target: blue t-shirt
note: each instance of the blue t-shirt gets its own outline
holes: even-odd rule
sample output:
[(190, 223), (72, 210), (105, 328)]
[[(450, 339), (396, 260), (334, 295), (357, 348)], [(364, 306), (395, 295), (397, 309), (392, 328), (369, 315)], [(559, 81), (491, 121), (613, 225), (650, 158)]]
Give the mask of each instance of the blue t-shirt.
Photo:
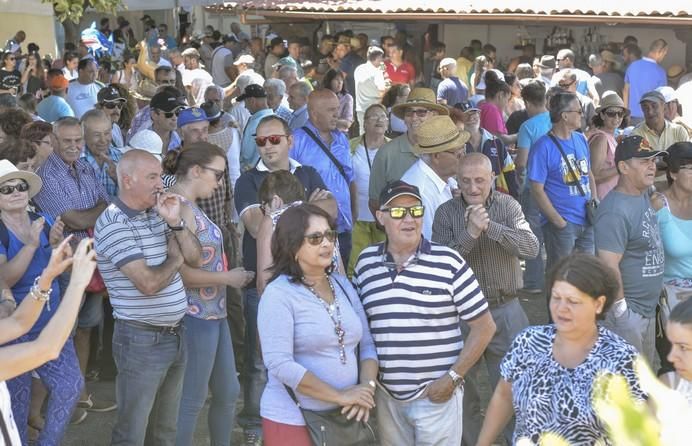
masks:
[(73, 117), (75, 116), (74, 112), (68, 103), (64, 98), (57, 96), (49, 96), (42, 100), (41, 100), (37, 106), (37, 113), (44, 121), (51, 123), (56, 121), (62, 117)]
[[(35, 278), (39, 276), (48, 264), (52, 250), (45, 231), (41, 232), (39, 248), (38, 246), (30, 263), (23, 275), (11, 289), (18, 306), (26, 298), (32, 298), (27, 296), (34, 283)], [(61, 293), (59, 284), (57, 278), (51, 285), (52, 291), (50, 297), (50, 312), (48, 309), (48, 304), (45, 305), (38, 319), (29, 332), (29, 334), (38, 334), (46, 325), (59, 306)], [(0, 255), (6, 256), (8, 262), (16, 256), (24, 245), (8, 228), (8, 249), (0, 242)], [(50, 224), (46, 219), (46, 225)]]
[(631, 63), (627, 68), (624, 79), (626, 84), (629, 84), (629, 94), (628, 107), (631, 112), (632, 117), (643, 118), (643, 113), (639, 103), (642, 96), (646, 93), (653, 90), (658, 87), (667, 85), (667, 77), (666, 72), (661, 66), (651, 59), (645, 57)]
[[(552, 126), (549, 113), (550, 112), (546, 111), (530, 118), (520, 125), (516, 147), (528, 150), (530, 151), (531, 148), (538, 139), (548, 133)], [(527, 187), (527, 180), (525, 176), (522, 188)]]
[[(530, 181), (542, 184), (547, 195), (557, 212), (566, 220), (574, 224), (582, 225), (586, 224), (586, 213), (585, 204), (591, 197), (589, 182), (590, 162), (590, 154), (587, 141), (583, 134), (573, 131), (569, 139), (563, 140), (558, 138), (577, 178), (572, 176), (557, 147), (548, 135), (539, 138), (530, 150), (527, 176)], [(579, 189), (576, 185), (576, 181), (579, 181), (586, 196), (581, 195)], [(548, 220), (542, 216), (542, 225)]]
[(451, 77), (440, 81), (437, 91), (437, 97), (438, 101), (442, 99), (446, 100), (446, 104), (451, 107), (466, 100), (468, 96), (468, 88), (460, 81), (458, 77)]

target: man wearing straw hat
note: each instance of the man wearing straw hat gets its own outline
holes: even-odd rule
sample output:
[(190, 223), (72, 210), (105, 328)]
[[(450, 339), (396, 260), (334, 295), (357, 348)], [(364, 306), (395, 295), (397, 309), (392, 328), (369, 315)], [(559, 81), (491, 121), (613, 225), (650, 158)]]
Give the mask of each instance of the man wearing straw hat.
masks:
[(404, 121), (408, 129), (406, 133), (394, 139), (379, 149), (377, 154), (373, 161), (369, 187), (370, 208), (373, 213), (379, 208), (379, 195), (384, 186), (390, 182), (401, 179), (402, 175), (417, 161), (418, 157), (413, 151), (413, 146), (417, 141), (417, 129), (429, 118), (439, 115), (449, 115), (449, 110), (444, 106), (436, 103), (435, 93), (430, 88), (414, 88), (409, 95), (406, 102), (394, 105), (391, 112)]
[(425, 238), (430, 239), (432, 235), (432, 228), (435, 212), (440, 205), (453, 198), (453, 191), (459, 188), (454, 177), (457, 172), (459, 160), (465, 153), (465, 145), (471, 135), (464, 130), (460, 130), (448, 116), (437, 116), (431, 118), (421, 125), (417, 133), (417, 144), (412, 148), (419, 158), (402, 177), (402, 181), (417, 185), (420, 191), (423, 204), (428, 211), (424, 216), (422, 232)]

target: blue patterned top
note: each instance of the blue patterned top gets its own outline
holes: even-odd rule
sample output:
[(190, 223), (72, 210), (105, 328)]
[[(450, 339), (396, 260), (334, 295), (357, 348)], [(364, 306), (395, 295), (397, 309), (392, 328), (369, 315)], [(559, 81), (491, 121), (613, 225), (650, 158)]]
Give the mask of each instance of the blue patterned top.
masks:
[[(204, 213), (201, 209), (186, 200), (181, 201), (193, 211), (197, 228), (195, 233), (200, 243), (202, 250), (202, 262), (201, 269), (211, 272), (221, 272), (226, 270), (223, 245), (223, 237), (220, 229)], [(221, 319), (226, 318), (226, 286), (209, 286), (201, 288), (186, 288), (188, 302), (187, 315), (201, 319)]]

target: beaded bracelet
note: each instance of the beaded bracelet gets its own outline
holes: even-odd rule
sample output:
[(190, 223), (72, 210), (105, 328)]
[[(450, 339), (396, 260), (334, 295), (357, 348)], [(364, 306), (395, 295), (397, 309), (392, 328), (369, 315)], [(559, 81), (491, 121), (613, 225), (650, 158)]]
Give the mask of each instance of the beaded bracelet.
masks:
[(46, 303), (49, 312), (51, 311), (50, 304), (50, 295), (52, 292), (52, 287), (47, 290), (41, 290), (38, 283), (41, 276), (35, 278), (34, 283), (31, 289), (30, 288), (30, 293), (35, 300), (41, 302)]

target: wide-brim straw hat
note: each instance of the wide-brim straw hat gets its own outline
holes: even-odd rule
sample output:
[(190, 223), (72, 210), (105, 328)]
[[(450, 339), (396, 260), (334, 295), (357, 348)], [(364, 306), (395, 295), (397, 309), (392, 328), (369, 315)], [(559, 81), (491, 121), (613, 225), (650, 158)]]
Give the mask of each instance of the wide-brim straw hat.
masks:
[(620, 108), (627, 112), (628, 110), (625, 105), (624, 102), (616, 92), (612, 91), (605, 91), (599, 105), (595, 111), (598, 115), (602, 111), (611, 108)]
[(460, 130), (455, 124), (449, 116), (435, 116), (422, 123), (416, 131), (417, 144), (413, 145), (413, 152), (419, 155), (424, 154), (432, 154), (457, 149), (465, 145), (470, 138), (470, 133), (464, 130)]
[(42, 181), (40, 177), (32, 172), (19, 170), (15, 165), (8, 160), (4, 159), (0, 161), (0, 185), (10, 180), (19, 179), (26, 181), (29, 186), (28, 194), (30, 199), (31, 198), (36, 195), (42, 188)]
[(442, 115), (449, 115), (449, 111), (446, 106), (436, 103), (436, 96), (432, 89), (419, 87), (411, 90), (411, 91), (405, 103), (397, 104), (392, 107), (391, 113), (403, 120), (406, 108), (412, 107), (414, 106), (436, 111)]

